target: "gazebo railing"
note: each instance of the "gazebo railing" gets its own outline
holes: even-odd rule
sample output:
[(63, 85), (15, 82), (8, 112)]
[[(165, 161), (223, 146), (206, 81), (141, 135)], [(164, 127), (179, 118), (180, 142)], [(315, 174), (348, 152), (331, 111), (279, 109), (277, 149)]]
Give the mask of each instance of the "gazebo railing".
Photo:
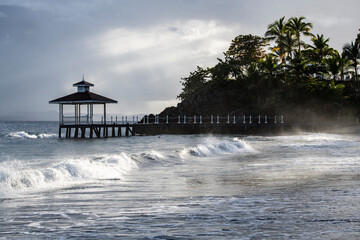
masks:
[(61, 122), (65, 125), (80, 124), (90, 124), (90, 120), (89, 116), (85, 115), (86, 116), (81, 116), (76, 119), (74, 116), (63, 116), (63, 122)]

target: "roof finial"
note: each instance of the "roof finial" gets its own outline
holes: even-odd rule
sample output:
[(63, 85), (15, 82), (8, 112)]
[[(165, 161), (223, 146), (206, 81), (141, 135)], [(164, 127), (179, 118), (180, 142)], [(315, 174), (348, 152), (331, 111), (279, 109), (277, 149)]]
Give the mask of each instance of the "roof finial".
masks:
[(83, 73), (83, 77), (82, 81), (86, 81), (84, 79), (84, 75)]

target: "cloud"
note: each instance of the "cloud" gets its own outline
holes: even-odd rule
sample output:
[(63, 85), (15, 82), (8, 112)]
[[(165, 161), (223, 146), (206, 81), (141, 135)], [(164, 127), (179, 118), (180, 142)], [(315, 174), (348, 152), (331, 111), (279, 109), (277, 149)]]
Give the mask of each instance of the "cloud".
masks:
[(179, 1), (157, 0), (90, 0), (64, 1), (46, 0), (29, 1), (25, 0), (2, 0), (0, 6), (0, 70), (1, 74), (0, 105), (1, 112), (10, 112), (54, 110), (54, 105), (48, 105), (49, 100), (75, 91), (71, 84), (81, 80), (83, 73), (87, 80), (95, 84), (93, 91), (117, 100), (119, 104), (109, 106), (109, 112), (144, 113), (153, 112), (167, 104), (176, 104), (176, 96), (180, 93), (182, 85), (178, 82), (199, 66), (212, 67), (227, 49), (232, 39), (241, 34), (251, 34), (264, 35), (267, 25), (283, 16), (306, 16), (307, 20), (314, 23), (314, 33), (323, 33), (325, 37), (330, 37), (330, 45), (341, 51), (343, 44), (353, 40), (358, 32), (360, 16), (357, 12), (360, 7), (360, 2), (356, 0), (337, 1), (333, 0), (303, 1), (264, 0), (250, 1), (224, 0), (187, 0)]

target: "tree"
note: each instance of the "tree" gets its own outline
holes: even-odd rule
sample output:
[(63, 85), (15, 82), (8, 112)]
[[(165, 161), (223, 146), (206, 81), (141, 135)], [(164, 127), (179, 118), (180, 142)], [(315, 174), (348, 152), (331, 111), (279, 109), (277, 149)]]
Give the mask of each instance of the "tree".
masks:
[(285, 56), (289, 58), (293, 58), (294, 54), (293, 53), (297, 44), (297, 39), (295, 38), (294, 37), (291, 32), (286, 32), (286, 33), (282, 41), (282, 45), (284, 46)]
[(330, 58), (326, 58), (325, 61), (324, 59), (328, 73), (330, 73), (333, 77), (334, 82), (336, 80), (336, 76), (339, 75), (341, 76), (341, 80), (344, 80), (344, 75), (347, 70), (350, 67), (351, 63), (349, 60), (341, 55), (336, 51)]
[(360, 42), (355, 42), (357, 41), (349, 43), (348, 43), (344, 45), (343, 50), (345, 58), (346, 56), (351, 62), (352, 60), (352, 65), (354, 69), (355, 73), (355, 80), (358, 81), (358, 74), (357, 72), (358, 60), (360, 57)]
[(265, 52), (264, 47), (268, 45), (267, 40), (264, 38), (258, 36), (254, 36), (250, 34), (248, 35), (241, 35), (237, 36), (234, 40), (232, 40), (231, 44), (228, 50), (225, 54), (225, 60), (233, 64), (237, 65), (241, 72), (244, 74), (252, 63), (256, 62), (265, 57)]
[(270, 40), (274, 40), (277, 45), (272, 50), (275, 52), (277, 52), (280, 58), (280, 62), (285, 62), (285, 50), (284, 41), (285, 35), (287, 30), (285, 20), (285, 16), (269, 25), (268, 24), (268, 29), (265, 34), (265, 37)]
[(291, 17), (286, 25), (286, 28), (294, 34), (297, 40), (298, 50), (300, 53), (301, 47), (302, 46), (306, 45), (300, 40), (301, 34), (302, 34), (306, 36), (313, 36), (313, 34), (309, 32), (311, 30), (313, 26), (312, 23), (307, 23), (303, 21), (306, 19), (306, 18), (302, 16), (298, 18), (296, 17)]
[[(353, 42), (345, 44), (343, 48), (344, 56), (348, 58), (352, 63), (355, 73), (355, 79), (357, 86), (357, 94), (355, 95), (359, 96), (360, 92), (360, 85), (358, 79), (358, 71), (357, 73), (358, 60), (360, 57), (360, 41), (356, 41), (354, 42)], [(360, 99), (357, 100), (360, 101)]]
[(322, 33), (321, 35), (317, 34), (317, 35), (312, 38), (313, 46), (312, 45), (308, 45), (309, 48), (313, 50), (312, 53), (313, 53), (312, 56), (313, 60), (319, 63), (321, 63), (324, 57), (328, 56), (329, 55), (333, 52), (333, 49), (329, 47), (328, 43), (330, 39), (329, 38), (325, 39)]
[(181, 82), (183, 86), (182, 91), (182, 92), (176, 97), (182, 101), (188, 98), (189, 97), (205, 83), (207, 82), (208, 72), (208, 70), (202, 68), (198, 66), (196, 71), (190, 73), (189, 77), (184, 78), (183, 77)]

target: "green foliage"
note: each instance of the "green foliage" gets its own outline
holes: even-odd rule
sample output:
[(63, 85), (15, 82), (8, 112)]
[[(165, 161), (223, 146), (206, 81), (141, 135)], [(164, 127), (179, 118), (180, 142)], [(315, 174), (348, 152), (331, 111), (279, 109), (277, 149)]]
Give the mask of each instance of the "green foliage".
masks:
[[(183, 88), (178, 97), (182, 102), (179, 106), (186, 106), (186, 109), (191, 109), (202, 112), (212, 111), (208, 114), (216, 114), (215, 110), (227, 114), (232, 111), (255, 111), (261, 113), (299, 106), (306, 106), (313, 107), (314, 102), (325, 103), (335, 109), (347, 104), (353, 104), (357, 97), (359, 91), (354, 90), (354, 86), (360, 86), (350, 83), (345, 85), (337, 83), (338, 78), (344, 79), (344, 75), (348, 73), (349, 65), (356, 69), (360, 53), (360, 34), (355, 42), (344, 45), (343, 54), (340, 54), (329, 46), (329, 38), (325, 38), (323, 34), (314, 35), (310, 32), (313, 24), (304, 21), (305, 17), (292, 17), (287, 21), (283, 17), (269, 25), (264, 37), (250, 35), (239, 35), (232, 41), (228, 50), (224, 54), (224, 59), (218, 59), (218, 63), (214, 66), (206, 69), (199, 67), (187, 77), (182, 79)], [(312, 41), (311, 45), (305, 44), (301, 37), (310, 36)], [(270, 46), (271, 52), (266, 52), (265, 48), (269, 45), (269, 41), (273, 41), (274, 45)]]

